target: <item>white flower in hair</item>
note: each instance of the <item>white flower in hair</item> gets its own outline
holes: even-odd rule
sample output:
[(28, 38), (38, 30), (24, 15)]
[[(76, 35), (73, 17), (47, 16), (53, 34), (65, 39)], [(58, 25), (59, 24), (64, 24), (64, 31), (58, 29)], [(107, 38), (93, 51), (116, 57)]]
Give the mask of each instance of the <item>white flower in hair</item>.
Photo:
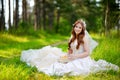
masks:
[(73, 26), (78, 22), (82, 22), (84, 27), (86, 28), (86, 24), (84, 20), (82, 19), (80, 19), (76, 21), (73, 25)]
[(86, 29), (86, 24), (84, 20), (82, 19), (79, 20), (83, 23), (83, 24)]

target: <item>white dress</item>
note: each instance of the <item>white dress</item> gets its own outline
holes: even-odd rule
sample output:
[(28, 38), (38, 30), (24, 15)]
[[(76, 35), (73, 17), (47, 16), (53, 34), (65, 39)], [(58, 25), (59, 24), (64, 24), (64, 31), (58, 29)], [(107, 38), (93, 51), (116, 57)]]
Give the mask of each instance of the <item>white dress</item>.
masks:
[[(120, 69), (119, 68), (118, 66), (111, 63), (107, 62), (104, 60), (100, 60), (96, 61), (90, 58), (90, 56), (89, 56), (85, 58), (77, 59), (69, 62), (65, 64), (66, 63), (62, 63), (58, 62), (58, 60), (62, 54), (63, 55), (67, 53), (65, 53), (59, 48), (50, 46), (46, 46), (40, 49), (31, 49), (22, 51), (21, 57), (21, 61), (26, 62), (28, 66), (29, 65), (33, 67), (34, 66), (35, 66), (39, 72), (44, 72), (46, 74), (50, 75), (54, 75), (61, 76), (65, 74), (74, 75), (86, 75), (90, 73), (94, 73), (99, 71), (110, 70), (111, 70), (111, 69), (116, 71)], [(76, 49), (76, 45), (77, 43), (76, 41), (72, 43), (71, 46), (73, 50), (73, 53), (76, 54), (82, 54), (83, 50), (84, 51), (82, 46), (79, 47), (79, 49)]]
[[(64, 63), (58, 62), (58, 60), (62, 55), (67, 54), (60, 49), (60, 48), (50, 46), (46, 46), (40, 49), (31, 49), (22, 51), (21, 57), (21, 61), (25, 62), (28, 64), (26, 65), (35, 66), (39, 72), (44, 72), (46, 74), (50, 75), (54, 75), (61, 76), (65, 74), (74, 75), (86, 75), (90, 73), (94, 73), (99, 71), (112, 70), (118, 71), (119, 69), (120, 68), (116, 65), (105, 61), (106, 60), (101, 60), (101, 59), (97, 61), (94, 60), (90, 58), (90, 56), (87, 57), (74, 60), (67, 63)], [(76, 49), (77, 42), (76, 39), (71, 45), (72, 50), (73, 48), (73, 54), (82, 54), (82, 53), (84, 50), (82, 45), (78, 48), (80, 49)]]

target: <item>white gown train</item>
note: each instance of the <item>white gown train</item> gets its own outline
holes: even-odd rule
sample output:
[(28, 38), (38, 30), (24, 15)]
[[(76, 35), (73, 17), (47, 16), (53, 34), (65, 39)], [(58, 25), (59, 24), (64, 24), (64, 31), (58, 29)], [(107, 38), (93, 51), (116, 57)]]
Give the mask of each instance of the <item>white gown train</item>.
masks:
[[(118, 71), (119, 69), (120, 68), (116, 65), (105, 61), (106, 60), (101, 60), (101, 59), (97, 61), (94, 60), (90, 58), (90, 56), (88, 56), (88, 57), (74, 60), (67, 63), (62, 63), (58, 62), (59, 57), (65, 54), (60, 48), (48, 46), (46, 46), (40, 49), (33, 49), (22, 51), (21, 57), (21, 61), (25, 62), (28, 64), (26, 65), (35, 66), (38, 70), (38, 71), (46, 73), (44, 74), (52, 75), (56, 75), (61, 76), (65, 74), (74, 75), (86, 75), (90, 73), (94, 73), (99, 71), (112, 70)], [(82, 53), (82, 47), (80, 47), (79, 53)], [(76, 52), (77, 54), (77, 51)]]

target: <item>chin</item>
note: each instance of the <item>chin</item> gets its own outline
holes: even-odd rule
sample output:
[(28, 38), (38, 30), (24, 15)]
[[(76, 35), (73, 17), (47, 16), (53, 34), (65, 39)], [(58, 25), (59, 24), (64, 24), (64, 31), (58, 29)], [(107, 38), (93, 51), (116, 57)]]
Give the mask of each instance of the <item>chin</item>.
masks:
[(79, 34), (81, 32), (76, 32), (76, 34)]

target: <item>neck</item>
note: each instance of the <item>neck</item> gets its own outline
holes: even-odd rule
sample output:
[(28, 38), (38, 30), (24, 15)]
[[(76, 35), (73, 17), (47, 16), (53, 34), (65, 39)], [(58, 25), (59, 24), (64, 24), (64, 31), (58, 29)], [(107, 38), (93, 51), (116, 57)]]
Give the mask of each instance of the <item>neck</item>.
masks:
[(76, 34), (76, 38), (78, 38), (78, 34)]

